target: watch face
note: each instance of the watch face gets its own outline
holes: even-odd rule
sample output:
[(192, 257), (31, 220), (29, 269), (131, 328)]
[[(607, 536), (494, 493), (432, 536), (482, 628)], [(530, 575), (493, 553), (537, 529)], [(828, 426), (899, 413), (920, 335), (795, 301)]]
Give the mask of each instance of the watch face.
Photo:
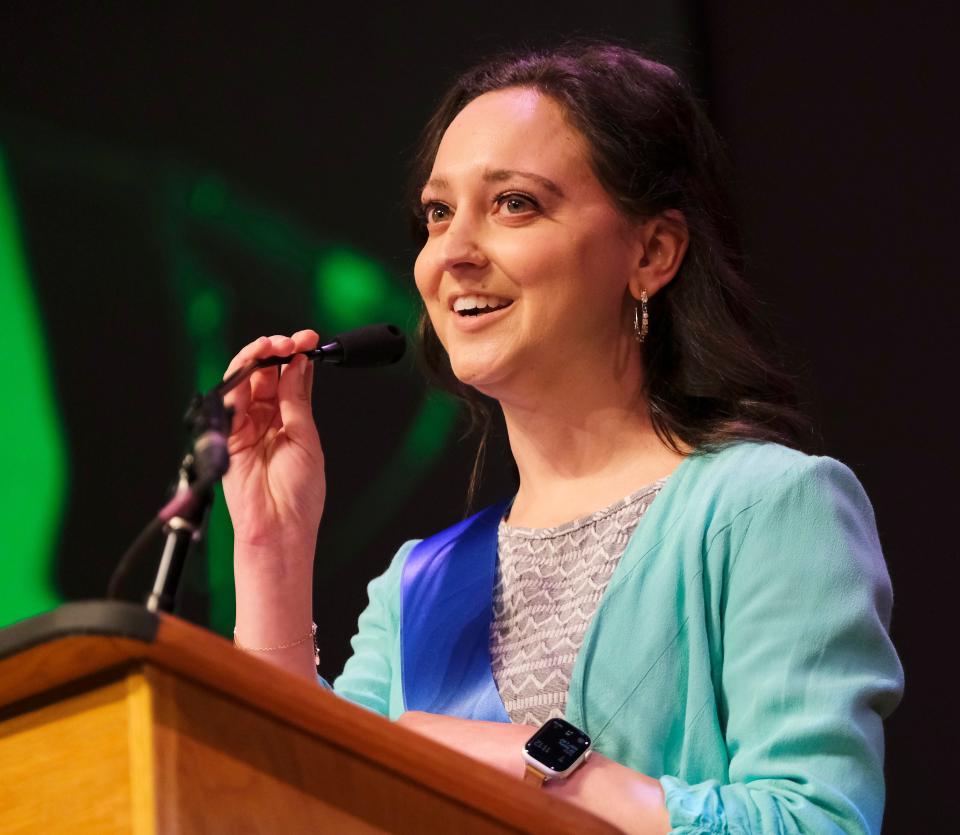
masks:
[(525, 746), (527, 753), (540, 763), (554, 771), (562, 773), (572, 766), (590, 747), (590, 737), (564, 719), (551, 719), (542, 726), (528, 741)]

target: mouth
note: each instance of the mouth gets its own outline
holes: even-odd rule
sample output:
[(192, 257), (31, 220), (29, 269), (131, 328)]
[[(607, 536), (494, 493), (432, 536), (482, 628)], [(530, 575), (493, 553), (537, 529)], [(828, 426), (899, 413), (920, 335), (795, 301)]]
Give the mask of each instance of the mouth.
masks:
[(450, 308), (460, 317), (480, 317), (508, 308), (514, 300), (489, 295), (473, 294), (457, 297)]

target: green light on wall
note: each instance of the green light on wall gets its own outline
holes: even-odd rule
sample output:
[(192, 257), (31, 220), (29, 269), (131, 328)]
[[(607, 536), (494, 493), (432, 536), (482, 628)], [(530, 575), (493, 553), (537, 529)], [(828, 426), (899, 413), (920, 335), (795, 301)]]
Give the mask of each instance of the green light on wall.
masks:
[(451, 396), (443, 392), (435, 392), (426, 398), (419, 413), (413, 422), (401, 447), (405, 468), (416, 473), (427, 468), (442, 452), (454, 431), (460, 407), (458, 402)]
[(0, 330), (5, 360), (4, 385), (8, 393), (0, 413), (0, 474), (0, 626), (56, 607), (61, 601), (53, 580), (53, 564), (67, 481), (66, 451), (52, 387), (42, 326), (33, 295), (20, 236), (13, 195), (3, 154), (0, 150)]
[(190, 332), (196, 339), (205, 339), (216, 335), (223, 321), (224, 305), (223, 297), (210, 288), (205, 288), (196, 293), (189, 301), (187, 312), (187, 324)]
[(315, 290), (318, 309), (323, 319), (333, 331), (339, 331), (357, 327), (377, 321), (386, 321), (404, 327), (413, 309), (411, 300), (374, 260), (344, 248), (332, 248), (322, 253), (317, 262), (315, 274)]
[(229, 203), (229, 190), (224, 182), (214, 176), (207, 176), (198, 180), (190, 195), (189, 202), (190, 209), (199, 216), (213, 217), (221, 214)]

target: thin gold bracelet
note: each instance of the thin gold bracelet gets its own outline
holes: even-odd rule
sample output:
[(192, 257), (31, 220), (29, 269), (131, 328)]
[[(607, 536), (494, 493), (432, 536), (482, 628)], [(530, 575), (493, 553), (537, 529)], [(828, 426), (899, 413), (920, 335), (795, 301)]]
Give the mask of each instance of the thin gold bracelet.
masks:
[(316, 636), (317, 630), (317, 624), (312, 622), (311, 631), (305, 635), (291, 642), (268, 647), (261, 647), (257, 648), (244, 645), (237, 638), (237, 628), (234, 629), (234, 645), (243, 651), (260, 653), (292, 648), (312, 639), (313, 643), (315, 666), (319, 666), (319, 650)]

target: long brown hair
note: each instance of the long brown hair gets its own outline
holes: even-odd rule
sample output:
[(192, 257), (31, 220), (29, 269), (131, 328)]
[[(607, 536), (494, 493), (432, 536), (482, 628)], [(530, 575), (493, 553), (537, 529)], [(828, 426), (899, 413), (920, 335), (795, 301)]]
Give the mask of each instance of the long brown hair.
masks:
[[(811, 427), (799, 408), (794, 379), (780, 366), (775, 335), (761, 313), (756, 295), (745, 280), (742, 250), (727, 191), (727, 162), (719, 138), (686, 83), (671, 69), (623, 46), (602, 42), (575, 42), (546, 51), (508, 53), (481, 63), (458, 77), (424, 128), (412, 166), (410, 201), (414, 235), (421, 244), (427, 238), (418, 196), (430, 173), (443, 134), (458, 113), (481, 94), (511, 87), (530, 87), (558, 102), (570, 124), (584, 136), (590, 149), (593, 173), (626, 217), (639, 220), (676, 208), (684, 214), (690, 234), (689, 248), (677, 276), (649, 301), (650, 327), (642, 352), (645, 392), (653, 425), (660, 438), (674, 449), (710, 450), (734, 440), (774, 441), (800, 449), (812, 440)], [(448, 359), (424, 310), (419, 323), (422, 357), (434, 381), (464, 400), (481, 438), (470, 489), (471, 502), (478, 478), (491, 419), (490, 401), (455, 378)]]

